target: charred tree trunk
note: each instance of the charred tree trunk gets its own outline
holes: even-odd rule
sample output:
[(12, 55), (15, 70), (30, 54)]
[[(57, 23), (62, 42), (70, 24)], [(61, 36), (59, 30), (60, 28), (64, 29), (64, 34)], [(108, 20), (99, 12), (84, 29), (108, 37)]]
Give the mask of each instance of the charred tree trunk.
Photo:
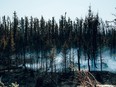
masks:
[(101, 48), (100, 50), (100, 66), (102, 72), (102, 59)]
[(78, 69), (80, 72), (80, 49), (78, 49)]
[(88, 71), (90, 71), (90, 64), (89, 59), (90, 61), (90, 55), (91, 54), (87, 53), (88, 57)]

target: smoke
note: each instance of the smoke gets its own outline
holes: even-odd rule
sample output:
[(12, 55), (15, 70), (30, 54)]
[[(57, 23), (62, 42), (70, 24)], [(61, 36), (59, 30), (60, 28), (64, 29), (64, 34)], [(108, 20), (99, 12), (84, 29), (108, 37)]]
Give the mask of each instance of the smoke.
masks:
[[(110, 52), (109, 50), (105, 50), (102, 54), (103, 62), (102, 67), (103, 65), (103, 71), (115, 72), (114, 73), (116, 72), (116, 64), (115, 55), (112, 55), (111, 57)], [(54, 60), (54, 64), (56, 64), (56, 68), (58, 72), (59, 71), (62, 69), (63, 58), (62, 53), (58, 53), (60, 54), (57, 54)], [(67, 54), (67, 59), (68, 61), (70, 57), (70, 53), (73, 52), (71, 56), (72, 57), (74, 57), (74, 65), (75, 63), (74, 67), (77, 68), (78, 68), (77, 56), (77, 52), (76, 49), (72, 50), (74, 49), (70, 50)], [(81, 55), (81, 62), (80, 60), (81, 64), (80, 67), (81, 65), (81, 70), (84, 69), (82, 70), (87, 70), (88, 68), (87, 64), (87, 60), (85, 60), (85, 56), (83, 55)], [(31, 63), (27, 63), (26, 66), (28, 68), (36, 70), (34, 69), (40, 69), (41, 67), (40, 63), (36, 63), (37, 62), (30, 64)], [(97, 67), (98, 68), (92, 68), (91, 66), (91, 70), (98, 71), (100, 71), (100, 59), (99, 54), (96, 61)], [(44, 62), (42, 63), (46, 63), (45, 60), (43, 60)], [(49, 68), (50, 68), (49, 64), (48, 67)], [(44, 67), (45, 69), (45, 66)]]

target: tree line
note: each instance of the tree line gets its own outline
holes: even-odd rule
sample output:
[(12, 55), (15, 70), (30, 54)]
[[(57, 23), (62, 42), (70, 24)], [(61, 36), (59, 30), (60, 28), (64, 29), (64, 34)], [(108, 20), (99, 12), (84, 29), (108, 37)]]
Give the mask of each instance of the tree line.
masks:
[[(101, 65), (101, 71), (102, 69), (102, 64), (103, 60), (102, 55), (103, 48), (106, 47), (110, 49), (111, 53), (115, 53), (116, 51), (116, 31), (115, 27), (107, 26), (106, 25), (104, 21), (102, 21), (101, 17), (100, 19), (98, 14), (99, 13), (95, 14), (91, 11), (91, 7), (89, 7), (88, 14), (84, 19), (82, 18), (77, 18), (73, 22), (69, 16), (67, 19), (67, 15), (61, 15), (61, 18), (59, 19), (59, 23), (56, 22), (55, 17), (46, 21), (42, 15), (40, 19), (31, 17), (30, 18), (26, 17), (22, 18), (24, 17), (19, 18), (16, 13), (17, 12), (14, 12), (13, 17), (13, 19), (10, 18), (5, 16), (1, 17), (0, 24), (0, 64), (5, 67), (10, 68), (14, 63), (17, 67), (20, 63), (22, 63), (26, 70), (26, 66), (27, 61), (26, 57), (26, 53), (30, 53), (30, 54), (34, 52), (36, 53), (38, 59), (41, 57), (41, 60), (38, 60), (35, 62), (41, 62), (41, 67), (47, 66), (46, 67), (46, 72), (48, 68), (48, 57), (50, 60), (50, 64), (51, 70), (53, 73), (53, 68), (55, 68), (54, 60), (55, 56), (58, 52), (62, 52), (63, 56), (63, 63), (64, 71), (67, 72), (67, 68), (72, 64), (73, 57), (70, 57), (69, 61), (67, 58), (68, 53), (67, 51), (73, 48), (77, 50), (78, 64), (78, 70), (80, 70), (81, 69), (80, 64), (81, 66), (80, 62), (82, 53), (82, 51), (88, 61), (88, 69), (90, 72), (92, 66), (95, 68), (97, 67), (96, 64), (96, 59), (99, 52), (100, 56)], [(43, 59), (46, 59), (46, 65), (43, 65)], [(90, 61), (92, 61), (92, 65), (91, 64)], [(49, 55), (46, 54), (48, 53)]]

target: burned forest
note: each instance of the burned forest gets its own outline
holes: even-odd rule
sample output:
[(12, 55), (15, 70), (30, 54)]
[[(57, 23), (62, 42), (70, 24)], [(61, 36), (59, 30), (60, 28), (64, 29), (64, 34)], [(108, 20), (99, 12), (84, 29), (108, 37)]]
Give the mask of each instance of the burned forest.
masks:
[[(90, 76), (94, 77), (94, 81), (96, 79), (95, 78), (99, 81), (104, 84), (105, 83), (116, 85), (116, 79), (112, 78), (112, 83), (108, 82), (105, 82), (108, 80), (102, 80), (101, 81), (102, 75), (104, 79), (109, 78), (104, 76), (106, 73), (110, 73), (114, 74), (114, 77), (116, 77), (116, 66), (115, 68), (116, 62), (116, 20), (111, 20), (103, 21), (101, 17), (100, 18), (99, 13), (95, 13), (91, 10), (91, 6), (89, 6), (88, 13), (84, 18), (75, 18), (75, 20), (73, 20), (69, 17), (68, 17), (66, 12), (62, 15), (61, 16), (59, 20), (57, 20), (53, 17), (47, 21), (42, 15), (40, 19), (36, 17), (31, 16), (31, 17), (26, 16), (24, 17), (18, 17), (16, 10), (15, 12), (14, 12), (12, 17), (6, 16), (2, 16), (0, 19), (0, 76), (2, 77), (2, 81), (7, 85), (11, 83), (12, 82), (17, 82), (19, 85), (19, 87), (66, 87), (64, 86), (60, 86), (63, 84), (59, 84), (68, 80), (75, 83), (69, 87), (75, 87), (73, 86), (77, 81), (74, 81), (75, 77), (79, 77), (76, 79), (82, 79), (78, 81), (80, 81), (85, 85), (86, 79), (82, 76), (84, 75), (88, 78), (90, 78), (91, 82), (91, 84), (95, 84), (92, 81), (93, 81)], [(29, 85), (31, 84), (31, 80), (33, 80), (33, 85)], [(94, 86), (86, 86), (89, 87), (96, 87)], [(5, 86), (0, 86), (0, 87), (4, 87)], [(112, 25), (109, 23), (113, 23)], [(92, 72), (89, 74), (87, 73)], [(93, 75), (90, 74), (92, 73)], [(83, 82), (82, 80), (83, 77)], [(69, 79), (74, 79), (72, 80)]]

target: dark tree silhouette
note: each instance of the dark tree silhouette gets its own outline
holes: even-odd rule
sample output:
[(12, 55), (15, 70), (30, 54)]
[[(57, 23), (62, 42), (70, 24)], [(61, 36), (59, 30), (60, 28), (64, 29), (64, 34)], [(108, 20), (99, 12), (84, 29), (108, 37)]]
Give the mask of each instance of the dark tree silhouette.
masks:
[[(88, 14), (85, 18), (85, 19), (81, 18), (77, 18), (73, 22), (69, 16), (68, 18), (66, 12), (65, 15), (61, 15), (61, 17), (58, 22), (55, 19), (55, 17), (53, 17), (47, 21), (45, 20), (43, 16), (39, 19), (31, 16), (30, 18), (27, 17), (19, 19), (16, 12), (14, 12), (12, 21), (9, 17), (3, 16), (0, 21), (0, 63), (4, 69), (8, 68), (10, 69), (14, 66), (18, 68), (20, 64), (21, 66), (22, 64), (26, 71), (26, 65), (27, 63), (31, 64), (38, 63), (38, 68), (39, 68), (47, 73), (50, 68), (51, 72), (55, 72), (54, 71), (56, 72), (56, 68), (57, 66), (54, 61), (55, 58), (53, 49), (57, 50), (56, 51), (56, 56), (58, 53), (62, 53), (62, 60), (63, 66), (60, 68), (63, 68), (65, 73), (67, 73), (68, 69), (72, 64), (74, 68), (76, 63), (78, 67), (78, 70), (81, 70), (81, 60), (83, 61), (87, 61), (88, 63), (88, 70), (94, 69), (98, 68), (96, 60), (97, 60), (98, 56), (100, 56), (100, 64), (101, 70), (102, 72), (103, 65), (103, 61), (102, 54), (104, 50), (104, 48), (106, 48), (110, 49), (112, 55), (116, 53), (116, 27), (110, 26), (111, 25), (107, 26), (105, 25), (107, 24), (100, 19), (98, 14), (94, 14), (91, 9), (91, 5), (89, 8)], [(76, 54), (77, 59), (75, 59), (75, 55), (74, 50), (76, 50)], [(82, 58), (82, 55), (85, 55), (85, 59)], [(115, 19), (113, 22), (115, 23)], [(51, 51), (53, 52), (51, 55)]]

